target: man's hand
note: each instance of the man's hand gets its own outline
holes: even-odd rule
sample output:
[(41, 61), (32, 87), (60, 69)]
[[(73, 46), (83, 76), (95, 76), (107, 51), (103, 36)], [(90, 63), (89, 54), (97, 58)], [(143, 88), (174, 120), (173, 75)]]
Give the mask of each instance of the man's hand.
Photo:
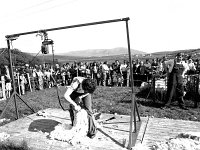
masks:
[(81, 107), (79, 105), (75, 105), (74, 109), (77, 111), (80, 111), (81, 109)]

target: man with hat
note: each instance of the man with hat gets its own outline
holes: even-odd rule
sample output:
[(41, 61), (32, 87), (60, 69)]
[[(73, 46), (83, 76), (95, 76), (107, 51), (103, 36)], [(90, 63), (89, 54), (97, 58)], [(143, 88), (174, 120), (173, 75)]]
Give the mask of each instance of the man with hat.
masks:
[(166, 97), (167, 99), (166, 98), (165, 108), (170, 108), (171, 102), (172, 99), (175, 94), (176, 96), (177, 101), (178, 99), (179, 107), (186, 110), (188, 109), (185, 106), (183, 98), (184, 94), (184, 76), (186, 72), (188, 69), (188, 65), (181, 59), (183, 59), (183, 55), (182, 53), (178, 53), (175, 59), (171, 59), (167, 61), (164, 62), (164, 67), (166, 71), (167, 69), (168, 75), (167, 93)]

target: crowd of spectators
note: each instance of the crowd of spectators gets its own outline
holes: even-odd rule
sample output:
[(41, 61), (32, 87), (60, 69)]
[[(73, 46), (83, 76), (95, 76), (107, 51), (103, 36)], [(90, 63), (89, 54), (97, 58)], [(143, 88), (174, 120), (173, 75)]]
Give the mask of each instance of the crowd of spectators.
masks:
[[(57, 84), (63, 86), (71, 85), (70, 84), (75, 76), (81, 76), (95, 79), (98, 86), (124, 86), (128, 87), (132, 85), (130, 85), (130, 62), (124, 59), (121, 63), (119, 60), (116, 60), (111, 63), (106, 62), (108, 61), (100, 62), (80, 62), (66, 63), (62, 65), (55, 64), (54, 68), (53, 66), (49, 64), (30, 66), (27, 64), (24, 66), (14, 68), (14, 76), (16, 81), (19, 80), (17, 86), (18, 88), (20, 85), (21, 93), (25, 95), (25, 91), (30, 89), (30, 85), (33, 90), (41, 90), (47, 88), (51, 88)], [(134, 83), (135, 86), (139, 86), (143, 82), (147, 82), (152, 79), (153, 75), (157, 75), (161, 77), (165, 77), (166, 71), (163, 66), (164, 66), (164, 61), (168, 59), (164, 57), (160, 59), (157, 58), (153, 59), (142, 59), (144, 60), (137, 59), (133, 59), (131, 64), (133, 73)], [(199, 73), (200, 69), (200, 60), (194, 60), (190, 57), (191, 58), (185, 59), (188, 65), (188, 70), (187, 74), (194, 74)], [(6, 77), (6, 83), (10, 83), (11, 81), (10, 75)], [(1, 70), (1, 77), (3, 74)], [(7, 73), (5, 71), (4, 75)]]

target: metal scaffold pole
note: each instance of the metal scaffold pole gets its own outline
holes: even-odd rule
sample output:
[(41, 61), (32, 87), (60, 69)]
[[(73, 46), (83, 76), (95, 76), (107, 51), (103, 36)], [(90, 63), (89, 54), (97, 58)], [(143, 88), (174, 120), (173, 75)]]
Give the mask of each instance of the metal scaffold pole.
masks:
[[(130, 45), (129, 30), (128, 24), (128, 20), (126, 20), (126, 26), (127, 40), (128, 50), (129, 56), (130, 68), (131, 84), (131, 99), (132, 99), (131, 103), (131, 107), (130, 122), (129, 140), (129, 144), (128, 146), (130, 150), (133, 145), (134, 147), (133, 142), (133, 132), (135, 133), (137, 132), (136, 117), (136, 113), (137, 111), (138, 119), (140, 122), (140, 117), (137, 105), (135, 98), (134, 87), (133, 69), (132, 63), (132, 59)], [(133, 129), (133, 120), (134, 122), (134, 132)]]
[(10, 103), (10, 102), (13, 98), (14, 102), (15, 109), (16, 117), (18, 120), (19, 118), (19, 114), (17, 104), (16, 98), (18, 97), (26, 106), (30, 108), (32, 112), (36, 112), (20, 97), (20, 96), (16, 91), (15, 79), (14, 76), (13, 69), (12, 58), (10, 46), (10, 40), (12, 40), (8, 38), (7, 40), (7, 44), (8, 48), (9, 59), (11, 74), (11, 80), (13, 88), (13, 92), (6, 105), (1, 114), (0, 119), (4, 117), (3, 116)]

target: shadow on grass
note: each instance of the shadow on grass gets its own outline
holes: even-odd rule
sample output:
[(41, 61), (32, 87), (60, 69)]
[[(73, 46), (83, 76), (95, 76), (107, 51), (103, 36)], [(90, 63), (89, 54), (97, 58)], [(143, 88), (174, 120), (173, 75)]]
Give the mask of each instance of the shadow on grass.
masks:
[[(136, 94), (135, 92), (135, 96), (138, 98), (141, 98), (150, 100), (150, 99), (154, 100), (156, 97), (155, 98), (156, 95), (152, 93), (151, 88), (147, 88), (139, 90)], [(118, 102), (123, 103), (131, 103), (132, 93), (130, 92), (128, 93)]]
[(157, 102), (156, 100), (156, 102), (148, 100), (143, 101), (145, 100), (141, 101), (140, 100), (136, 102), (138, 102), (138, 104), (142, 104), (141, 105), (150, 107), (159, 108), (163, 107), (165, 105), (161, 102)]
[[(159, 108), (163, 107), (164, 104), (162, 103), (165, 103), (159, 100), (159, 96), (157, 93), (156, 95), (151, 93), (149, 90), (151, 89), (146, 89), (144, 90), (139, 91), (141, 92), (136, 93), (135, 98), (138, 104), (140, 104), (144, 106)], [(119, 102), (120, 103), (125, 103), (129, 104), (132, 103), (132, 99), (131, 94), (128, 94), (122, 98)]]
[(149, 86), (148, 88), (140, 89), (136, 94), (137, 97), (143, 98), (147, 98), (147, 96), (151, 97), (152, 95), (150, 91), (151, 91), (151, 89)]
[(61, 123), (51, 119), (37, 119), (39, 120), (34, 120), (30, 125), (28, 129), (28, 131), (35, 132), (41, 131), (43, 132), (47, 132), (49, 133), (54, 130), (55, 126), (56, 126)]

